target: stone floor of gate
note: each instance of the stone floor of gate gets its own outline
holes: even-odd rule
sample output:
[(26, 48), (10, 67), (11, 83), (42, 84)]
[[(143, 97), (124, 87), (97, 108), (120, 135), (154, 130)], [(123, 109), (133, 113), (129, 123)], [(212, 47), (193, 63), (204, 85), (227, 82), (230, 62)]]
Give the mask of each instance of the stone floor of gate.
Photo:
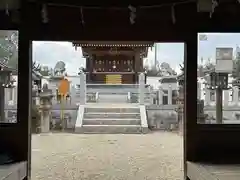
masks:
[(176, 133), (168, 132), (156, 132), (143, 135), (118, 135), (114, 134), (110, 135), (86, 135), (62, 133), (57, 133), (32, 136), (32, 180), (183, 180), (183, 143), (182, 136), (180, 136)]

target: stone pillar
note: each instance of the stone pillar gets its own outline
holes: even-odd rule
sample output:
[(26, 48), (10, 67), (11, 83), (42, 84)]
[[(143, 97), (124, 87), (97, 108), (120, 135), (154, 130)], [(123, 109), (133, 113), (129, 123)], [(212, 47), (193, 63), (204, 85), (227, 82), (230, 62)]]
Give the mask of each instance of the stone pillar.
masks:
[(169, 86), (168, 91), (168, 104), (171, 105), (172, 105), (172, 88), (173, 87)]
[(224, 106), (228, 106), (229, 102), (229, 90), (224, 90), (223, 94), (224, 92), (223, 103)]
[(234, 86), (236, 87), (233, 87), (233, 102), (236, 106), (238, 103), (238, 97), (239, 93), (238, 95), (239, 91), (238, 87)]
[(39, 109), (41, 113), (40, 122), (41, 120), (41, 126), (40, 124), (41, 132), (44, 133), (48, 133), (50, 130), (51, 115), (52, 101), (53, 96), (52, 94), (52, 90), (47, 89), (44, 88), (42, 92), (39, 94), (40, 100), (40, 104)]
[(145, 101), (145, 77), (144, 73), (140, 73), (139, 76), (139, 103), (140, 105), (144, 105)]
[(51, 115), (51, 111), (47, 110), (42, 110), (41, 113), (41, 133), (49, 133), (50, 129), (50, 123)]
[(158, 92), (158, 96), (159, 100), (158, 98), (158, 104), (161, 105), (163, 104), (163, 93), (162, 89), (159, 89)]
[(85, 73), (81, 73), (80, 76), (80, 104), (84, 105), (85, 103), (86, 105), (86, 92), (87, 94), (86, 89), (86, 74)]
[(205, 102), (204, 100), (205, 104), (205, 105), (209, 105), (210, 103), (210, 90), (206, 88), (204, 89), (205, 93)]

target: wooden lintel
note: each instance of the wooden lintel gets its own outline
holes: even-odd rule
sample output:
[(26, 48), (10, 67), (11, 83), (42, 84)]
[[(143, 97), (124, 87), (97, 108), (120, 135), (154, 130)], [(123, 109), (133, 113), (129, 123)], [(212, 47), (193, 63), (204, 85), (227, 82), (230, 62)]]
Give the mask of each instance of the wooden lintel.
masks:
[(73, 41), (73, 44), (77, 46), (88, 47), (149, 47), (153, 46), (154, 42), (148, 41)]

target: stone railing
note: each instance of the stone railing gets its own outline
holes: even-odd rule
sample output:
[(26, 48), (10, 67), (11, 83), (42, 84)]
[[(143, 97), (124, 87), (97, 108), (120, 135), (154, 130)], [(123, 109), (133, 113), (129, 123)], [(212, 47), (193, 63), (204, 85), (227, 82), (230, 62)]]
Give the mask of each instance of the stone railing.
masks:
[[(145, 84), (145, 76), (144, 74), (140, 74), (138, 80), (139, 78), (139, 83), (137, 84), (87, 84), (86, 81), (86, 76), (83, 72), (81, 75), (80, 73), (80, 84), (79, 89), (74, 88), (71, 93), (72, 99), (78, 100), (78, 103), (82, 104), (87, 103), (98, 103), (102, 102), (117, 103), (115, 102), (122, 103), (135, 103), (148, 105), (152, 104), (159, 105), (163, 105), (163, 96), (166, 96), (163, 91), (162, 89), (156, 90), (151, 89), (150, 86)], [(173, 93), (169, 92), (167, 96), (168, 96), (168, 104), (173, 104), (172, 97), (173, 99), (172, 94)], [(172, 90), (171, 87), (168, 91), (173, 91)]]
[(79, 94), (79, 96), (80, 104), (91, 103), (109, 102), (114, 103), (137, 103), (142, 104), (149, 103), (149, 99), (152, 97), (148, 97), (150, 93), (150, 89), (148, 87), (145, 83), (145, 75), (141, 73), (140, 75), (139, 73), (139, 83), (137, 84), (87, 84), (86, 81), (86, 74), (82, 73), (80, 75), (80, 88), (74, 93)]

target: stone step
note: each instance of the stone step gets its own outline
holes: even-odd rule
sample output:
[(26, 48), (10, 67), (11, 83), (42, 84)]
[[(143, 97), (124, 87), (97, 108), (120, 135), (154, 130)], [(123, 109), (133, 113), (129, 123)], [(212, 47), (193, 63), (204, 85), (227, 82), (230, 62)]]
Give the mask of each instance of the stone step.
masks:
[(106, 103), (106, 102), (110, 103), (114, 102), (121, 103), (126, 103), (128, 102), (128, 98), (127, 94), (123, 95), (119, 94), (108, 94), (104, 95), (106, 94), (100, 94), (99, 92), (98, 101), (100, 103)]
[(100, 119), (102, 118), (94, 119), (90, 118), (88, 119), (84, 119), (83, 121), (83, 125), (141, 125), (141, 120), (139, 119)]
[(139, 125), (83, 125), (83, 126), (75, 130), (76, 133), (97, 134), (140, 134), (144, 131), (142, 131), (142, 127)]
[(112, 107), (114, 108), (109, 107), (105, 108), (104, 106), (103, 108), (97, 107), (86, 107), (85, 109), (85, 113), (100, 113), (98, 112), (103, 113), (140, 113), (140, 109), (138, 108), (118, 108)]
[(97, 112), (99, 113), (93, 112), (87, 112), (89, 113), (84, 113), (84, 118), (90, 119), (91, 118), (97, 118), (112, 119), (120, 119), (120, 118), (124, 119), (128, 118), (129, 120), (129, 118), (134, 119), (140, 119), (140, 113), (122, 113), (106, 112)]

